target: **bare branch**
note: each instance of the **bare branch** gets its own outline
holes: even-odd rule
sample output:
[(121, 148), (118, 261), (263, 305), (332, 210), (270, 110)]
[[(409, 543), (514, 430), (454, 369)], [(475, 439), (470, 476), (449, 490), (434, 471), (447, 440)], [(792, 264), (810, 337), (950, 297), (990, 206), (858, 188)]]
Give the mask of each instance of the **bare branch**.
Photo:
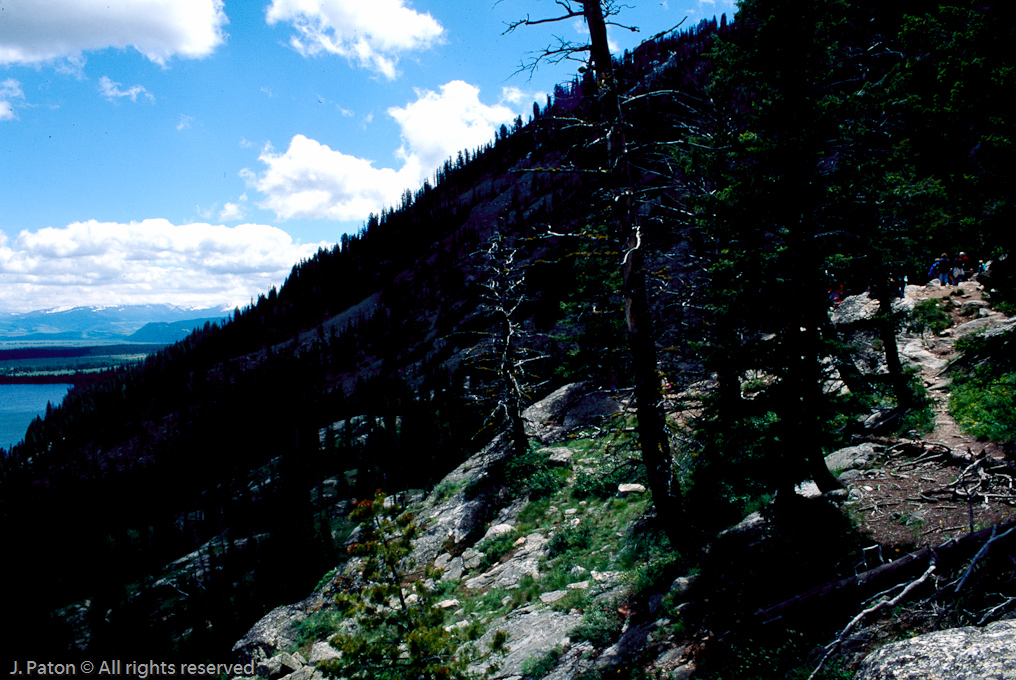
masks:
[(613, 26), (627, 30), (636, 33), (640, 32), (640, 28), (636, 26), (631, 26), (614, 22), (606, 21), (605, 24), (608, 25)]
[(814, 678), (828, 659), (842, 644), (857, 625), (867, 616), (879, 610), (895, 606), (917, 587), (925, 582), (936, 569), (936, 560), (933, 552), (929, 565), (922, 575), (910, 583), (897, 595), (891, 599), (883, 599), (871, 607), (862, 611), (850, 621), (837, 638), (826, 647), (826, 651), (809, 677), (809, 680)]
[(561, 16), (534, 20), (527, 14), (526, 18), (519, 20), (505, 23), (506, 28), (501, 35), (506, 35), (512, 32), (517, 28), (521, 26), (531, 26), (562, 21), (577, 17), (582, 17), (582, 11), (574, 12), (574, 11)]

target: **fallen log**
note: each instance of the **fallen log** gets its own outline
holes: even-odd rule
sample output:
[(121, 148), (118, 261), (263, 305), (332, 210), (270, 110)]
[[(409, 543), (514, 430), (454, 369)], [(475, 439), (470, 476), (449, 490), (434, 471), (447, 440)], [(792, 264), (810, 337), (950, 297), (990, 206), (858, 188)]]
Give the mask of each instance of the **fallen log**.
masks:
[(773, 605), (756, 610), (755, 619), (764, 624), (787, 618), (806, 616), (811, 609), (820, 606), (824, 609), (836, 609), (842, 606), (853, 606), (875, 594), (886, 590), (895, 584), (916, 579), (924, 572), (933, 556), (940, 568), (959, 564), (975, 556), (987, 542), (992, 540), (993, 547), (1016, 542), (1016, 531), (1002, 539), (1002, 535), (1009, 529), (1016, 526), (1016, 519), (907, 554), (899, 559), (879, 566), (859, 574), (817, 587)]

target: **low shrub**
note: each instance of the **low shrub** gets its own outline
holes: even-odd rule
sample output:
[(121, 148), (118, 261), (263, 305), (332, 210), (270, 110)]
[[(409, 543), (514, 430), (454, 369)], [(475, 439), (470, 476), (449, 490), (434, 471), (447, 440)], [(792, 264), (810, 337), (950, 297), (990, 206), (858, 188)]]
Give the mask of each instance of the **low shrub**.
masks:
[(917, 332), (928, 330), (937, 333), (949, 328), (952, 324), (952, 320), (943, 306), (950, 303), (935, 299), (927, 299), (916, 304), (907, 323), (908, 327)]

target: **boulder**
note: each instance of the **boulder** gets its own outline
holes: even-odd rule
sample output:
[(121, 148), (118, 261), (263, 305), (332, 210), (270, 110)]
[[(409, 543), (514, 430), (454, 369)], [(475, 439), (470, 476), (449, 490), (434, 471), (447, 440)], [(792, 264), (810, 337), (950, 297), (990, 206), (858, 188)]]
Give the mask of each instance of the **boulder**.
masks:
[(925, 348), (925, 343), (920, 339), (913, 339), (908, 342), (902, 347), (901, 352), (902, 357), (919, 366), (936, 373), (944, 368), (948, 365), (948, 361), (937, 357)]
[(828, 468), (834, 472), (866, 468), (875, 455), (877, 446), (871, 442), (840, 449), (826, 456), (825, 461)]
[(953, 338), (959, 338), (993, 329), (1005, 325), (1007, 320), (1002, 314), (995, 314), (986, 316), (961, 324), (954, 329)]
[(298, 654), (294, 655), (286, 652), (282, 652), (262, 661), (257, 667), (256, 671), (258, 676), (268, 678), (274, 680), (287, 676), (303, 668), (306, 664), (305, 660)]
[(463, 561), (461, 556), (456, 556), (450, 560), (441, 577), (443, 581), (451, 581), (461, 579), (465, 571)]
[(507, 437), (499, 436), (481, 451), (475, 454), (446, 476), (441, 485), (448, 484), (460, 489), (449, 498), (440, 501), (432, 494), (427, 503), (427, 508), (422, 512), (421, 533), (414, 541), (414, 547), (411, 559), (415, 564), (433, 563), (441, 553), (446, 552), (449, 544), (461, 544), (467, 537), (476, 540), (479, 532), (489, 518), (489, 503), (482, 497), (465, 500), (463, 489), (467, 484), (480, 478), (490, 468), (513, 451)]
[(873, 298), (869, 297), (867, 293), (845, 297), (840, 304), (830, 310), (830, 318), (833, 324), (840, 325), (848, 325), (871, 319), (877, 314), (879, 303)]
[(572, 450), (565, 447), (554, 447), (544, 450), (547, 452), (549, 462), (553, 465), (563, 467), (567, 467), (571, 465), (574, 457), (574, 453)]
[(477, 568), (482, 564), (485, 554), (472, 548), (467, 548), (462, 554), (463, 567), (467, 570), (472, 570)]
[(618, 485), (618, 496), (623, 498), (634, 493), (646, 493), (646, 488), (644, 485), (635, 483), (624, 483)]
[(1016, 621), (998, 621), (983, 628), (967, 627), (934, 632), (886, 645), (865, 657), (854, 676), (854, 680), (923, 680), (930, 677), (939, 680), (1016, 680)]
[(526, 409), (523, 414), (527, 434), (536, 438), (545, 445), (560, 442), (571, 430), (597, 422), (606, 417), (620, 412), (620, 404), (603, 391), (596, 390), (587, 382), (568, 384)]
[(554, 591), (550, 591), (543, 593), (539, 596), (540, 601), (547, 605), (562, 599), (568, 595), (568, 590), (556, 590)]
[(515, 529), (513, 525), (506, 523), (499, 523), (491, 526), (484, 535), (482, 540), (493, 538), (512, 533)]

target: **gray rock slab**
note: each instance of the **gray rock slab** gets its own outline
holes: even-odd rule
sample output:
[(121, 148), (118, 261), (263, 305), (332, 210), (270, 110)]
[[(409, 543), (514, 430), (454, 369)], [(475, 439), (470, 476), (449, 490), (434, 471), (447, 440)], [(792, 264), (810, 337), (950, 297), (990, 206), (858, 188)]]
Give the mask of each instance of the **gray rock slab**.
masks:
[[(501, 668), (494, 677), (499, 678), (508, 678), (522, 675), (521, 668), (527, 659), (545, 653), (557, 646), (567, 644), (569, 632), (582, 621), (580, 614), (572, 614), (545, 609), (533, 610), (530, 606), (515, 611), (490, 623), (487, 631), (478, 642), (478, 648), (483, 651), (489, 650), (489, 645), (496, 631), (503, 630), (509, 634), (507, 645), (511, 651), (500, 660)], [(472, 670), (481, 671), (486, 669), (488, 662), (475, 665)]]
[(308, 662), (312, 665), (340, 657), (340, 652), (333, 647), (327, 642), (319, 641), (314, 643), (310, 652)]
[(562, 599), (568, 595), (569, 590), (556, 590), (554, 591), (550, 591), (540, 594), (539, 599), (545, 604), (550, 604)]
[(506, 523), (492, 525), (487, 531), (481, 540), (485, 540), (496, 537), (512, 533), (515, 529), (513, 525)]
[(865, 657), (854, 676), (854, 680), (925, 680), (931, 678), (938, 680), (1016, 680), (1016, 620), (994, 622), (983, 628), (967, 627), (934, 632), (884, 646)]
[(552, 444), (562, 440), (571, 430), (600, 421), (605, 417), (621, 412), (618, 402), (602, 391), (594, 389), (590, 383), (580, 382), (564, 386), (525, 410), (523, 415), (527, 434), (536, 438), (543, 444)]
[(444, 571), (441, 578), (444, 581), (458, 580), (462, 578), (464, 573), (464, 565), (461, 557), (458, 556), (451, 559)]
[(912, 363), (916, 364), (934, 371), (939, 371), (947, 365), (948, 361), (937, 357), (925, 348), (923, 340), (915, 339), (906, 343), (901, 349), (901, 355)]
[(242, 664), (261, 658), (271, 657), (281, 650), (295, 646), (298, 638), (297, 625), (307, 618), (308, 599), (300, 603), (278, 607), (272, 610), (254, 625), (241, 640), (235, 643), (233, 650)]

